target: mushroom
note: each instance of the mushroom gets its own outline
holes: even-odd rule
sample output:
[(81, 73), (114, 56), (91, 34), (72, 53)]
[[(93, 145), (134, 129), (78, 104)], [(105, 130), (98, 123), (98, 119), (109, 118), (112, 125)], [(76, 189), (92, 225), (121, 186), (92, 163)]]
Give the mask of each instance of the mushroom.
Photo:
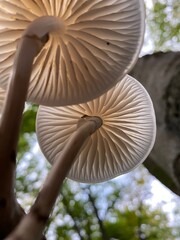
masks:
[[(28, 100), (38, 104), (49, 105), (62, 105), (75, 104), (85, 102), (99, 96), (116, 84), (118, 80), (122, 79), (134, 65), (136, 61), (143, 41), (144, 29), (144, 7), (143, 0), (80, 0), (52, 1), (30, 0), (2, 0), (0, 4), (0, 86), (6, 89), (8, 80), (11, 73), (17, 46), (23, 32), (31, 22), (43, 16), (44, 25), (48, 25), (50, 17), (55, 19), (59, 23), (60, 27), (57, 31), (50, 34), (48, 41), (34, 61), (32, 74), (28, 94)], [(39, 27), (38, 31), (42, 31)], [(28, 56), (23, 57), (28, 59)]]
[[(0, 5), (0, 86), (6, 90), (8, 84), (7, 96), (1, 120), (0, 129), (1, 136), (0, 139), (0, 197), (7, 203), (1, 210), (0, 232), (4, 226), (8, 226), (8, 231), (12, 231), (9, 227), (14, 227), (22, 216), (13, 190), (14, 188), (15, 165), (18, 135), (26, 96), (28, 101), (40, 104), (55, 105), (63, 105), (79, 103), (87, 101), (99, 96), (110, 88), (125, 76), (126, 73), (131, 69), (137, 58), (139, 53), (143, 38), (144, 28), (144, 13), (143, 0), (95, 0), (71, 0), (63, 1), (17, 0), (2, 0)], [(10, 77), (11, 81), (7, 81)]]
[(42, 239), (42, 233), (44, 229), (50, 214), (52, 212), (52, 208), (59, 194), (59, 190), (62, 185), (63, 181), (65, 178), (68, 171), (72, 164), (72, 159), (76, 156), (84, 141), (99, 128), (101, 127), (102, 123), (101, 118), (97, 117), (91, 117), (87, 118), (79, 119), (76, 130), (71, 136), (71, 137), (64, 148), (60, 159), (54, 163), (46, 178), (42, 187), (35, 201), (28, 214), (24, 216), (24, 217), (17, 226), (12, 233), (8, 236), (7, 240), (22, 239), (26, 239), (28, 235), (28, 240), (34, 240), (34, 239), (38, 240)]
[[(15, 59), (11, 78), (9, 82), (7, 91), (5, 99), (2, 110), (2, 114), (0, 124), (0, 194), (0, 198), (6, 203), (3, 208), (0, 209), (0, 232), (1, 238), (5, 238), (8, 232), (9, 232), (17, 225), (23, 214), (22, 210), (17, 202), (16, 197), (14, 191), (15, 178), (16, 156), (17, 146), (20, 127), (24, 105), (26, 99), (29, 83), (31, 72), (32, 64), (34, 59), (42, 48), (48, 39), (48, 35), (50, 31), (54, 31), (57, 27), (57, 21), (50, 21), (50, 24), (44, 25), (44, 17), (39, 18), (30, 24), (24, 33), (18, 46)], [(53, 19), (50, 16), (48, 20)], [(24, 55), (29, 57), (24, 58)], [(59, 29), (59, 23), (58, 26)]]
[(130, 76), (126, 75), (117, 85), (98, 98), (83, 104), (63, 107), (56, 107), (40, 106), (37, 115), (37, 135), (41, 150), (50, 163), (53, 164), (60, 159), (64, 149), (72, 134), (76, 129), (79, 119), (89, 116), (95, 116), (102, 119), (102, 126), (86, 140), (76, 158), (69, 172), (68, 177), (72, 180), (89, 183), (95, 183), (108, 180), (128, 172), (133, 169), (145, 160), (152, 148), (155, 140), (156, 130), (155, 115), (152, 102), (145, 88), (135, 79)]

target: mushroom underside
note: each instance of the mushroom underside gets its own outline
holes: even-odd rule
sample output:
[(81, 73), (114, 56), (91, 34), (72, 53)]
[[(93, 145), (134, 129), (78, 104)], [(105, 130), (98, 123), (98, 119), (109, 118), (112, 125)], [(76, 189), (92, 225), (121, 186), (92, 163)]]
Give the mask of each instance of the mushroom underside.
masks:
[(68, 140), (76, 129), (77, 122), (83, 115), (94, 116), (98, 116), (102, 119), (103, 124), (99, 130), (89, 137), (82, 147), (69, 173), (68, 177), (74, 180), (82, 182), (100, 182), (108, 180), (130, 171), (144, 161), (152, 149), (155, 140), (156, 128), (155, 117), (153, 105), (147, 92), (139, 82), (130, 76), (126, 77), (106, 93), (98, 98), (86, 103), (65, 107), (58, 107), (54, 108), (50, 107), (40, 106), (37, 116), (37, 133), (38, 139), (41, 149), (45, 156), (52, 164), (60, 158), (62, 151)]
[(56, 18), (60, 25), (60, 30), (50, 34), (48, 43), (44, 47), (35, 60), (32, 73), (27, 100), (38, 104), (54, 106), (62, 105), (76, 104), (89, 101), (99, 96), (116, 84), (118, 80), (122, 79), (134, 65), (137, 59), (143, 41), (144, 29), (144, 7), (143, 0), (82, 0), (52, 1), (30, 0), (5, 0), (0, 2), (0, 77), (0, 86), (6, 90), (9, 77), (12, 73), (13, 69), (14, 58), (19, 41), (24, 31), (31, 22), (40, 17), (45, 16)]

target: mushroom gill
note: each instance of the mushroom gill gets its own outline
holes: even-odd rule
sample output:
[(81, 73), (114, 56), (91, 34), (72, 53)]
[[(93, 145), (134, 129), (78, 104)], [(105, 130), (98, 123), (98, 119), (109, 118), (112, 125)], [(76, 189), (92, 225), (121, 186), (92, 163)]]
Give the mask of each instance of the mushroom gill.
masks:
[(101, 118), (103, 122), (102, 126), (94, 133), (90, 137), (84, 144), (73, 165), (69, 173), (68, 177), (74, 180), (82, 182), (100, 182), (105, 181), (127, 172), (133, 169), (145, 160), (152, 148), (155, 140), (156, 130), (156, 125), (153, 105), (147, 92), (139, 82), (128, 75), (114, 87), (98, 98), (86, 103), (64, 107), (58, 107), (54, 108), (50, 107), (40, 106), (37, 117), (37, 133), (38, 139), (41, 149), (48, 161), (52, 164), (59, 159), (62, 151), (71, 135), (76, 129), (77, 123), (80, 118), (85, 115), (92, 116), (97, 116)]
[(5, 89), (10, 75), (12, 71), (12, 67), (17, 46), (23, 32), (27, 27), (29, 23), (42, 16), (54, 16), (64, 23), (64, 29), (63, 31), (50, 34), (49, 40), (35, 60), (30, 83), (28, 96), (28, 100), (38, 104), (49, 105), (64, 105), (75, 104), (85, 102), (99, 96), (116, 84), (118, 80), (123, 78), (132, 67), (137, 59), (143, 39), (144, 29), (144, 11), (143, 0), (57, 0), (50, 1), (34, 0), (2, 0), (0, 4), (0, 86)]

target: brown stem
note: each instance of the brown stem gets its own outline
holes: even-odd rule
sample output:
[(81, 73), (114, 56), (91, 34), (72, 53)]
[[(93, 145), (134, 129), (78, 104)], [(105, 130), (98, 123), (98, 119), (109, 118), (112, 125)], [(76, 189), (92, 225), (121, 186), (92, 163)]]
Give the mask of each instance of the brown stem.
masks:
[[(21, 120), (27, 93), (29, 79), (30, 77), (33, 60), (39, 51), (40, 44), (38, 40), (34, 38), (27, 37), (25, 36), (22, 40), (16, 57), (15, 68), (7, 93), (5, 104), (5, 108), (3, 110), (2, 117), (0, 125), (0, 230), (1, 232), (12, 224), (14, 225), (14, 217), (16, 220), (20, 213), (18, 209), (16, 199), (14, 194), (15, 178), (16, 156), (16, 151)], [(25, 59), (22, 54), (27, 57)]]
[[(20, 41), (17, 51), (13, 68), (13, 74), (10, 80), (1, 120), (0, 125), (0, 239), (4, 238), (5, 235), (11, 231), (18, 222), (22, 216), (22, 210), (17, 203), (16, 198), (14, 192), (15, 180), (16, 158), (16, 152), (22, 116), (27, 93), (33, 62), (34, 59), (37, 55), (48, 39), (48, 33), (50, 26), (44, 26), (43, 22), (48, 20), (44, 17), (39, 19), (38, 19), (31, 23), (25, 32)], [(57, 21), (56, 19), (54, 29), (52, 26), (52, 31), (57, 28)], [(51, 25), (53, 25), (52, 16), (51, 18)], [(41, 29), (41, 32), (37, 31)]]
[(98, 117), (88, 117), (90, 118), (80, 120), (76, 131), (72, 135), (61, 154), (60, 159), (57, 159), (51, 169), (46, 179), (42, 189), (39, 194), (35, 202), (30, 211), (30, 213), (25, 216), (15, 230), (7, 239), (12, 240), (20, 239), (29, 240), (40, 239), (42, 233), (46, 223), (52, 210), (52, 208), (55, 202), (60, 190), (60, 188), (72, 165), (76, 156), (84, 143), (84, 141), (102, 125), (102, 120)]

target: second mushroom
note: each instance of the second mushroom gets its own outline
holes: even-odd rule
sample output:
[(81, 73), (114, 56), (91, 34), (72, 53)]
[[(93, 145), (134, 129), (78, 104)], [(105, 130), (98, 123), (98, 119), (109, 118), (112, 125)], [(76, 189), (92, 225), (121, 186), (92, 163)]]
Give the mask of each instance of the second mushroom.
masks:
[(147, 92), (141, 84), (135, 79), (127, 75), (123, 80), (119, 82), (116, 86), (100, 97), (84, 104), (62, 107), (51, 108), (51, 107), (40, 106), (37, 117), (37, 130), (38, 140), (43, 153), (50, 163), (54, 164), (55, 161), (60, 161), (64, 148), (71, 137), (72, 133), (76, 131), (77, 125), (80, 119), (89, 116), (89, 117), (96, 116), (102, 119), (102, 126), (85, 141), (80, 151), (76, 156), (76, 160), (72, 159), (73, 165), (68, 174), (68, 177), (77, 181), (91, 183), (105, 181), (125, 173), (131, 170), (144, 161), (152, 149), (155, 140), (156, 128), (155, 117), (153, 105)]

